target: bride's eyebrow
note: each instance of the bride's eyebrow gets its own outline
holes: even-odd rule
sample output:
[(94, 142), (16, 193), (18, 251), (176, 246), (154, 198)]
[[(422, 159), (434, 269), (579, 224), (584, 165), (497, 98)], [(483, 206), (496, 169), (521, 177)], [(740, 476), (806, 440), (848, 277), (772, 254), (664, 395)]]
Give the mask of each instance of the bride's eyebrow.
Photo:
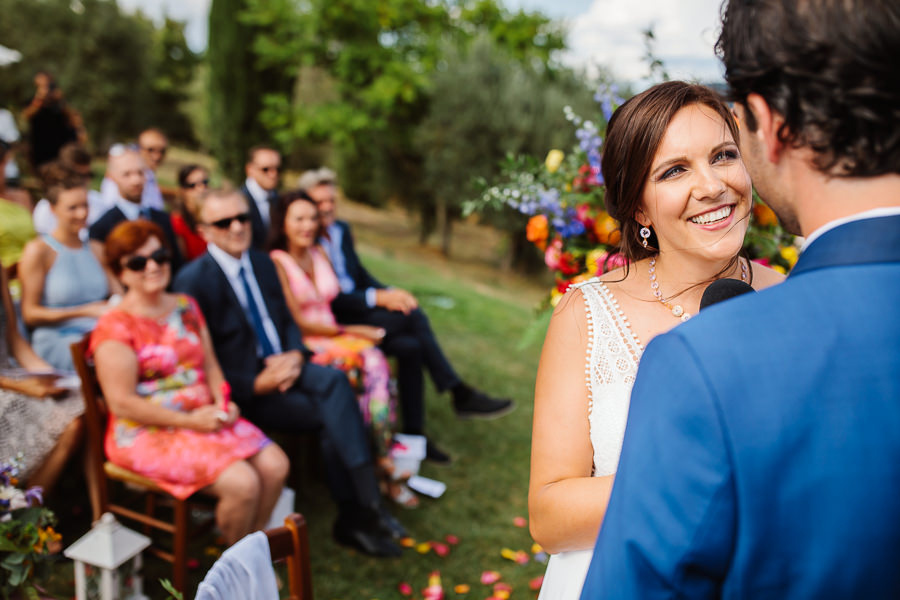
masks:
[(679, 163), (687, 161), (687, 156), (684, 155), (680, 156), (667, 159), (652, 169), (650, 174), (655, 176), (659, 171), (663, 170), (668, 167)]

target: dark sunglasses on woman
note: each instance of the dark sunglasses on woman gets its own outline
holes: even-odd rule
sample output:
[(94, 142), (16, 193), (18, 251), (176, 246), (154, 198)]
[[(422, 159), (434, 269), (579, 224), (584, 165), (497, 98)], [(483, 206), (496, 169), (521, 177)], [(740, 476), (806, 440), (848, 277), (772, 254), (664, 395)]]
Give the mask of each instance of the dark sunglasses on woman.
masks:
[(209, 225), (210, 225), (219, 229), (226, 229), (230, 228), (233, 221), (237, 221), (242, 224), (247, 224), (250, 220), (250, 215), (248, 211), (234, 216), (225, 218), (210, 222)]
[(124, 262), (124, 267), (131, 271), (140, 272), (145, 270), (149, 260), (153, 260), (157, 265), (161, 266), (167, 264), (171, 259), (171, 254), (166, 248), (159, 248), (153, 252), (148, 256), (136, 255), (131, 257)]
[(209, 188), (210, 180), (211, 179), (207, 178), (194, 182), (186, 182), (184, 187), (192, 189), (202, 185)]

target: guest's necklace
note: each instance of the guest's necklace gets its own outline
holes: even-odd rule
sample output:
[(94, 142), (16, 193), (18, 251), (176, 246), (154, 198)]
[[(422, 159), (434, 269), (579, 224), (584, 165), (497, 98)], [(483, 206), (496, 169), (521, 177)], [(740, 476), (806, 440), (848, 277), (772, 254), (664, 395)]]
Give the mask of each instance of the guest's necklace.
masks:
[[(659, 289), (659, 284), (656, 273), (656, 257), (652, 257), (649, 262), (649, 277), (651, 290), (654, 296), (657, 300), (671, 311), (672, 315), (684, 321), (688, 320), (693, 316), (689, 313), (684, 311), (683, 307), (679, 304), (673, 304), (663, 297), (662, 293)], [(746, 282), (748, 277), (747, 271), (747, 267), (744, 261), (738, 258), (741, 270), (741, 281)]]

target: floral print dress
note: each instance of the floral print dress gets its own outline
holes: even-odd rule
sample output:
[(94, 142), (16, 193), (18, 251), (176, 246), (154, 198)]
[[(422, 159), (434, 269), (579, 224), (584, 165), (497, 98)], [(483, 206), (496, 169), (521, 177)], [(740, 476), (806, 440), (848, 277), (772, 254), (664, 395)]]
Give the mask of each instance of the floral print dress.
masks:
[[(243, 418), (216, 432), (206, 433), (184, 428), (149, 426), (110, 414), (105, 440), (106, 454), (110, 461), (150, 479), (177, 498), (184, 498), (213, 483), (230, 464), (254, 455), (271, 442), (258, 428)], [(165, 317), (154, 319), (136, 315), (115, 309), (101, 317), (91, 337), (90, 350), (92, 354), (103, 342), (116, 341), (133, 348), (138, 360), (138, 375), (137, 394), (149, 402), (177, 411), (187, 412), (214, 402), (204, 372), (204, 353), (201, 337), (204, 319), (194, 300), (187, 296), (179, 295), (174, 309)]]
[[(396, 401), (390, 389), (390, 369), (384, 354), (371, 341), (349, 334), (341, 334), (333, 337), (317, 336), (304, 336), (303, 341), (314, 353), (312, 363), (338, 368), (345, 372), (356, 390), (360, 408), (365, 423), (371, 427), (378, 455), (386, 455), (391, 443), (393, 427), (396, 419)], [(314, 247), (309, 250), (313, 260), (313, 280), (288, 253), (281, 250), (273, 250), (269, 256), (284, 268), (292, 294), (299, 304), (305, 319), (311, 322), (327, 326), (336, 326), (336, 321), (329, 304), (340, 291), (339, 282), (327, 257), (318, 248)]]

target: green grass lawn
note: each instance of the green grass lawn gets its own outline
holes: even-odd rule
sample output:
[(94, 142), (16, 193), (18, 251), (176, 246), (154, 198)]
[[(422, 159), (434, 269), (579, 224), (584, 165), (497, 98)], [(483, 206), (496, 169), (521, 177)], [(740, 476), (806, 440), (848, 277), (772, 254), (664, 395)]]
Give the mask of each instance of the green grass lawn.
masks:
[[(426, 431), (454, 458), (452, 466), (440, 467), (425, 463), (420, 474), (446, 482), (448, 489), (442, 499), (423, 498), (419, 509), (392, 508), (417, 542), (443, 541), (449, 533), (460, 539), (445, 558), (408, 549), (400, 559), (373, 559), (333, 543), (330, 528), (336, 513), (323, 481), (314, 474), (292, 473), (292, 482), (298, 489), (297, 510), (306, 516), (310, 529), (314, 591), (317, 599), (399, 599), (398, 583), (408, 581), (419, 598), (431, 571), (440, 571), (447, 597), (481, 599), (490, 596), (490, 588), (479, 583), (481, 572), (495, 569), (515, 590), (512, 598), (533, 598), (536, 594), (528, 589), (529, 580), (543, 573), (544, 565), (532, 560), (522, 566), (500, 556), (502, 548), (530, 551), (532, 543), (527, 529), (514, 526), (513, 518), (527, 515), (527, 493), (533, 389), (540, 344), (520, 348), (523, 333), (534, 321), (534, 299), (539, 293), (539, 284), (526, 291), (489, 284), (456, 272), (451, 264), (433, 268), (422, 257), (402, 256), (362, 246), (366, 265), (378, 278), (407, 288), (420, 299), (444, 348), (460, 375), (468, 382), (496, 395), (514, 398), (517, 406), (514, 412), (494, 421), (460, 421), (453, 414), (449, 394), (438, 394), (428, 382)], [(69, 476), (50, 504), (59, 515), (66, 544), (74, 542), (89, 526), (83, 480), (77, 472)], [(146, 561), (145, 592), (153, 598), (167, 598), (156, 579), (170, 576), (170, 567), (149, 556)], [(212, 537), (195, 541), (193, 551), (200, 554), (201, 564), (190, 572), (189, 598), (215, 557), (204, 555), (204, 549), (213, 543)], [(71, 563), (61, 560), (51, 590), (71, 598)], [(472, 590), (464, 596), (456, 596), (453, 586), (468, 583)]]
[(516, 591), (515, 598), (532, 597), (527, 581), (543, 573), (543, 565), (533, 561), (521, 566), (500, 556), (502, 548), (530, 551), (532, 542), (526, 529), (515, 527), (512, 520), (517, 516), (527, 516), (527, 489), (533, 390), (539, 347), (518, 348), (523, 332), (534, 319), (532, 302), (477, 292), (469, 282), (383, 256), (368, 255), (365, 260), (368, 268), (383, 281), (401, 283), (418, 297), (454, 366), (465, 380), (494, 394), (513, 398), (518, 406), (514, 412), (494, 421), (458, 421), (452, 410), (449, 394), (438, 395), (430, 383), (427, 396), (427, 431), (455, 460), (449, 468), (424, 464), (421, 474), (443, 481), (449, 486), (444, 496), (436, 500), (424, 498), (418, 510), (394, 510), (417, 541), (442, 540), (450, 533), (461, 540), (446, 557), (406, 550), (402, 559), (390, 560), (367, 558), (335, 545), (329, 535), (334, 513), (323, 488), (316, 502), (301, 499), (297, 508), (307, 513), (311, 522), (313, 578), (317, 599), (380, 599), (400, 597), (397, 587), (402, 580), (411, 584), (416, 595), (426, 586), (429, 572), (440, 570), (447, 597), (455, 597), (452, 586), (468, 583), (472, 588), (467, 598), (489, 597), (489, 589), (478, 582), (483, 570), (497, 570)]

